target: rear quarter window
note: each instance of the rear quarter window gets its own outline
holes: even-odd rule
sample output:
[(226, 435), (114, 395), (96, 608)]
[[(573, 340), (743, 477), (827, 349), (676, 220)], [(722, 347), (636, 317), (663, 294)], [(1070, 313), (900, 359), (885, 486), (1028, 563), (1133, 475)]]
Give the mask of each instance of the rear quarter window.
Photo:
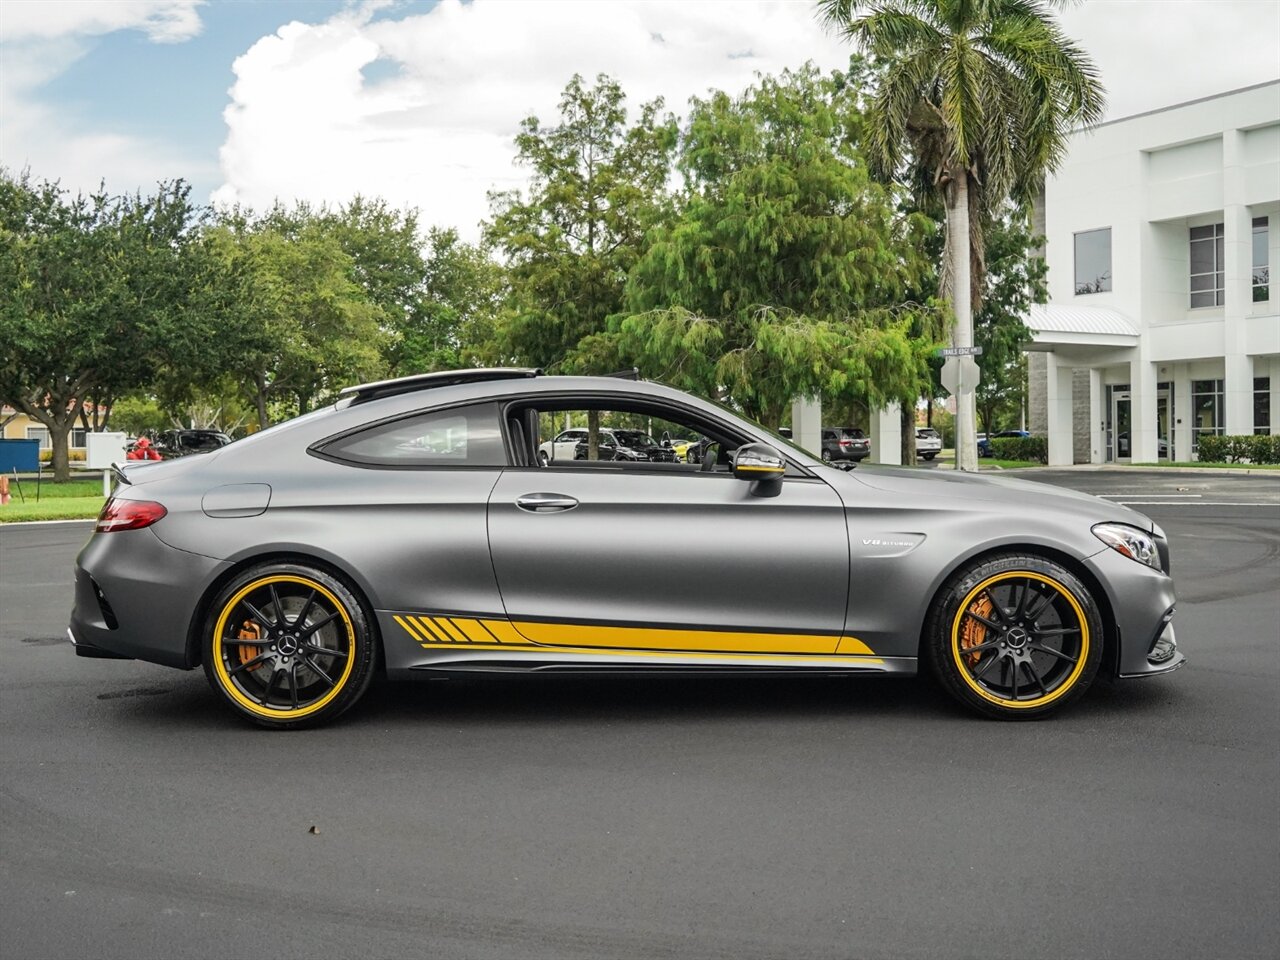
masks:
[(317, 451), (326, 457), (359, 465), (394, 467), (503, 467), (506, 463), (497, 404), (482, 404), (415, 415), (377, 424), (345, 434), (321, 445)]

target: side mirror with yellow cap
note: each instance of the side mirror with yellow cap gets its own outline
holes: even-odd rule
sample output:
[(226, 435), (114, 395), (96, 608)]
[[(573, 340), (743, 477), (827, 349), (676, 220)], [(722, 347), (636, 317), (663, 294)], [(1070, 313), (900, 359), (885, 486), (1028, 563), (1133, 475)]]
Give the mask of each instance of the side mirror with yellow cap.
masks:
[(786, 471), (786, 461), (778, 450), (764, 443), (747, 443), (734, 450), (732, 472), (736, 478), (748, 481), (765, 482), (781, 480)]

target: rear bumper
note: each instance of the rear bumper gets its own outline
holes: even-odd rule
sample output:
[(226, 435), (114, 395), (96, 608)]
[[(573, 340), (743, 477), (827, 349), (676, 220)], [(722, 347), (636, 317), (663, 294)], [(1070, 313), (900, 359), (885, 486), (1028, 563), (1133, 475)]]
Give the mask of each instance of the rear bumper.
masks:
[(208, 585), (229, 564), (169, 547), (150, 528), (93, 535), (76, 560), (74, 602), (68, 632), (77, 654), (84, 657), (138, 659), (180, 668), (190, 668), (197, 662), (188, 649), (189, 629), (197, 606)]

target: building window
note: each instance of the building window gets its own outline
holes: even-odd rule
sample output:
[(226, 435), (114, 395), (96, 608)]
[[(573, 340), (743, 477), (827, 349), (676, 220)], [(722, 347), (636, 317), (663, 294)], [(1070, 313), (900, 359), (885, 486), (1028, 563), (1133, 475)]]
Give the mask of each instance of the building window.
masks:
[(39, 440), (40, 449), (51, 449), (52, 446), (50, 433), (46, 427), (26, 427), (26, 438)]
[(1269, 300), (1269, 241), (1268, 230), (1269, 222), (1267, 217), (1256, 217), (1252, 222), (1252, 302), (1264, 302)]
[(73, 428), (71, 432), (70, 443), (70, 447), (74, 449), (83, 449), (86, 445), (86, 437), (87, 431), (83, 428)]
[(1111, 250), (1111, 228), (1104, 228), (1074, 234), (1075, 270), (1075, 291), (1077, 295), (1112, 291)]
[(1255, 434), (1269, 434), (1271, 425), (1270, 414), (1270, 402), (1271, 394), (1269, 377), (1256, 377), (1253, 382), (1254, 390), (1254, 414), (1253, 421)]
[(1199, 438), (1204, 435), (1222, 435), (1224, 426), (1223, 379), (1192, 381), (1191, 399), (1192, 417), (1192, 441), (1193, 449), (1198, 449)]
[(1220, 306), (1224, 304), (1224, 224), (1219, 224), (1190, 228), (1190, 306), (1194, 308)]

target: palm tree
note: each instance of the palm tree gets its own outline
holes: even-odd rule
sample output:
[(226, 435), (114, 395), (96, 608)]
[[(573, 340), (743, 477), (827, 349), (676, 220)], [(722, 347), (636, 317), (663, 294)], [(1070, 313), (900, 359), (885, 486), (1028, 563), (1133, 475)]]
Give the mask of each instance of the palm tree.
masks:
[[(866, 144), (869, 161), (876, 175), (939, 191), (946, 209), (947, 234), (942, 275), (943, 292), (951, 300), (956, 320), (951, 342), (958, 347), (973, 346), (972, 309), (975, 289), (981, 289), (983, 267), (981, 225), (985, 215), (1009, 197), (1027, 202), (1064, 157), (1070, 131), (1099, 122), (1105, 109), (1105, 94), (1092, 61), (1058, 27), (1051, 10), (1068, 4), (1061, 0), (818, 0), (818, 18), (873, 56), (884, 70), (868, 110)], [(957, 403), (957, 469), (977, 470), (974, 396), (970, 392)]]

